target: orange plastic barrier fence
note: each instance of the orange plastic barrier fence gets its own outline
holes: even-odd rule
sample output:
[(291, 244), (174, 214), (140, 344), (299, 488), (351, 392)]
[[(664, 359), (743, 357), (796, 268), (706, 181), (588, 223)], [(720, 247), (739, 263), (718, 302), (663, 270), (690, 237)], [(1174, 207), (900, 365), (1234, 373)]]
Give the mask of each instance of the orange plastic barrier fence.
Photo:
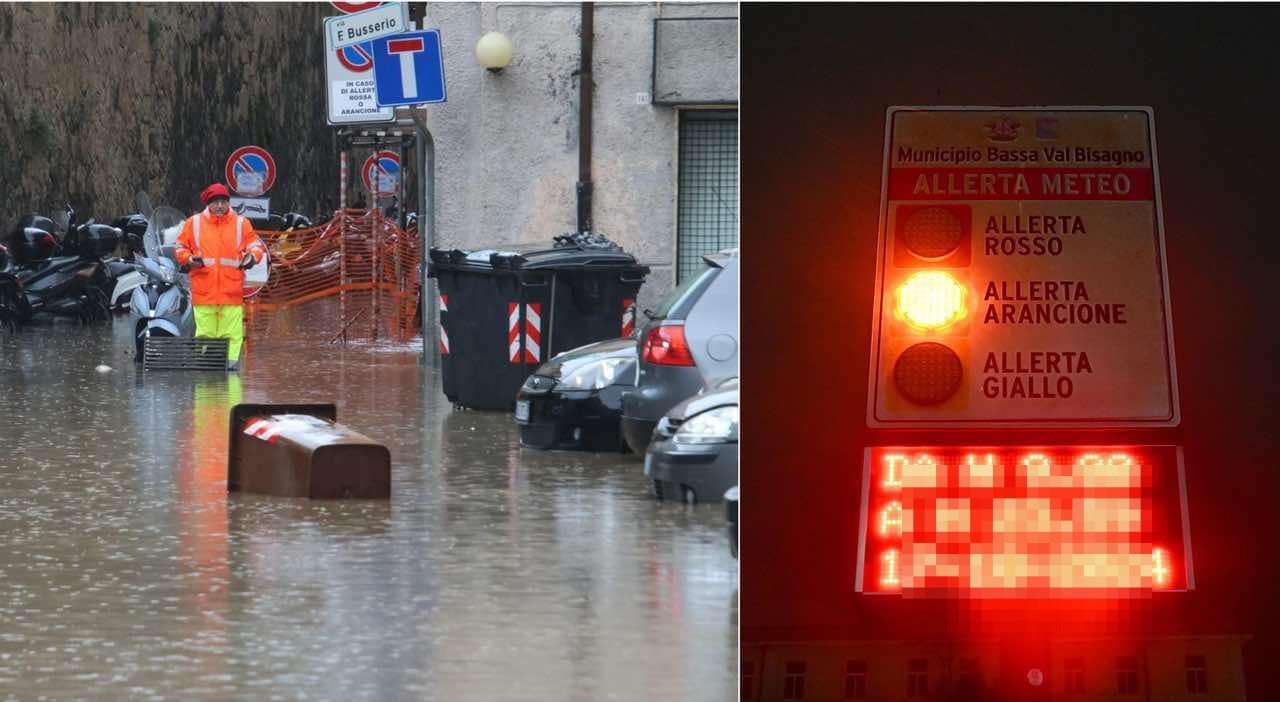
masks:
[(386, 218), (377, 210), (339, 210), (332, 219), (315, 228), (279, 232), (263, 231), (258, 233), (269, 251), (271, 268), (268, 284), (245, 298), (246, 337), (253, 343), (287, 342), (326, 343), (349, 340), (407, 341), (418, 333), (419, 268), (420, 248), (416, 229), (401, 230), (393, 219)]

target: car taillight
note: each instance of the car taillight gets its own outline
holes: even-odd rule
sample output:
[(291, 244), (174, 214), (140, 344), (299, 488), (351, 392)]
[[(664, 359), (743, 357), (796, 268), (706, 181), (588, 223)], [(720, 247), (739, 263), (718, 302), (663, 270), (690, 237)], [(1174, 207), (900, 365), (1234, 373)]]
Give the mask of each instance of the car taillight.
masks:
[(658, 365), (691, 366), (695, 365), (691, 352), (686, 340), (683, 324), (664, 324), (652, 328), (648, 333), (642, 347), (642, 357), (645, 362)]

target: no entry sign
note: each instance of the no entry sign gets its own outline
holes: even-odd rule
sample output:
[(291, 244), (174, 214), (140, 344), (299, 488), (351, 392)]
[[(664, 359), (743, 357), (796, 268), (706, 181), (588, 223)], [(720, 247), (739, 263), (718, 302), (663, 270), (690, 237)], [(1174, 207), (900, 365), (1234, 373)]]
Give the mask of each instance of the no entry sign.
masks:
[(393, 151), (383, 150), (370, 155), (362, 165), (362, 180), (365, 187), (369, 192), (389, 196), (394, 195), (398, 193), (401, 170), (400, 156)]
[(1179, 417), (1152, 118), (1150, 108), (895, 108), (888, 110), (876, 302), (867, 422), (874, 427), (1173, 426)]
[(273, 186), (276, 175), (276, 167), (273, 157), (260, 146), (250, 145), (237, 148), (227, 160), (225, 167), (225, 175), (228, 185), (239, 194), (246, 197), (255, 198), (267, 192)]

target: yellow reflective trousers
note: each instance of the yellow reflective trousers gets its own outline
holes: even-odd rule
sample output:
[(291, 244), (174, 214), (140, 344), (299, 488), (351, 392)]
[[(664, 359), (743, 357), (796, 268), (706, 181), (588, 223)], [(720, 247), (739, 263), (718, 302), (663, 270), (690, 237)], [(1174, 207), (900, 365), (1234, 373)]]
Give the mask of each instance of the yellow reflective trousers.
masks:
[(239, 361), (244, 336), (243, 309), (242, 305), (197, 304), (193, 306), (196, 325), (196, 337), (217, 338), (228, 338), (228, 362)]

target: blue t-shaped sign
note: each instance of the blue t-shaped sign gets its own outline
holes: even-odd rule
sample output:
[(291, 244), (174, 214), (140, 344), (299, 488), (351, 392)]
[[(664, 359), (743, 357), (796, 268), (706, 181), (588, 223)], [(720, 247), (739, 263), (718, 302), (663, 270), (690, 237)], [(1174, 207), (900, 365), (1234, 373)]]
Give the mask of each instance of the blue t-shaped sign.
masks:
[(397, 34), (372, 41), (377, 105), (381, 107), (446, 102), (445, 82), (439, 30), (425, 30)]

